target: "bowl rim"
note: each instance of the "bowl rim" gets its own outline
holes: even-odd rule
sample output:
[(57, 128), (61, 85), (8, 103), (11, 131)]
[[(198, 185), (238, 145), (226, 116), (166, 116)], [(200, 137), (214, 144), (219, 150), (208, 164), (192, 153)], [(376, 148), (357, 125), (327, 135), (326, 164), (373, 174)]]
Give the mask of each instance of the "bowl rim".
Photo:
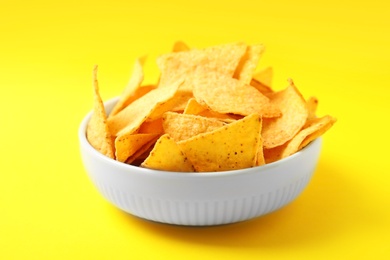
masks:
[[(104, 161), (129, 173), (133, 174), (138, 172), (144, 174), (151, 174), (155, 176), (177, 177), (194, 178), (204, 178), (217, 177), (241, 175), (255, 171), (257, 175), (267, 171), (267, 169), (277, 167), (299, 156), (316, 143), (321, 142), (323, 138), (318, 137), (301, 150), (287, 157), (274, 162), (269, 163), (262, 165), (249, 168), (233, 170), (212, 172), (178, 172), (159, 170), (145, 168), (124, 163), (108, 157), (96, 150), (87, 140), (86, 135), (87, 125), (92, 115), (93, 111), (89, 111), (84, 117), (79, 125), (78, 136), (80, 146), (85, 149), (94, 156)], [(118, 101), (118, 97), (116, 97), (104, 102), (104, 106), (106, 107), (113, 104)]]

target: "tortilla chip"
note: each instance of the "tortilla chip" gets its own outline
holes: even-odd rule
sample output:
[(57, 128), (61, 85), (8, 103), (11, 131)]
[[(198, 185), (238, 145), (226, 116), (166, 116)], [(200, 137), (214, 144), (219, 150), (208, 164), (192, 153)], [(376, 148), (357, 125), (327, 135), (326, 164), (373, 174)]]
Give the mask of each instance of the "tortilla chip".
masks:
[[(211, 71), (216, 71), (226, 75), (233, 76), (236, 69), (240, 61), (246, 50), (246, 45), (242, 43), (235, 43), (233, 44), (229, 44), (211, 47), (204, 49), (192, 49), (189, 51), (169, 53), (163, 55), (158, 58), (157, 63), (161, 73), (160, 84), (162, 87), (168, 85), (173, 79), (176, 80), (180, 78), (188, 78), (197, 70), (198, 66)], [(186, 81), (181, 87), (181, 89), (192, 91), (191, 81)]]
[(264, 46), (259, 44), (255, 45), (252, 45), (248, 46), (246, 52), (242, 58), (235, 72), (234, 77), (235, 78), (242, 82), (246, 84), (250, 84), (253, 74), (256, 69), (259, 62), (261, 56), (264, 50)]
[(316, 113), (318, 105), (318, 99), (315, 97), (311, 97), (307, 100), (308, 114), (308, 120), (315, 118), (316, 118)]
[[(167, 107), (165, 105), (175, 94), (182, 81), (178, 81), (168, 87), (162, 88), (157, 88), (152, 90), (140, 98), (136, 100), (129, 105), (117, 114), (109, 118), (107, 122), (112, 135), (116, 136), (124, 134), (130, 134), (135, 132), (139, 128), (142, 123), (148, 119), (152, 121), (165, 112)], [(153, 118), (149, 117), (153, 114)]]
[(153, 149), (148, 156), (140, 166), (151, 169), (168, 171), (181, 172), (194, 172), (194, 169), (191, 163), (183, 152), (179, 146), (169, 135), (165, 134), (160, 137), (157, 141)]
[(300, 145), (299, 150), (303, 149), (304, 147), (317, 138), (321, 136), (332, 127), (335, 122), (337, 121), (336, 118), (332, 117), (328, 115), (328, 116), (323, 117), (317, 121), (316, 117), (312, 123), (308, 125), (306, 129), (310, 129), (311, 133), (307, 135)]
[(252, 167), (256, 165), (257, 154), (260, 141), (261, 125), (261, 117), (257, 114), (252, 114), (244, 118), (219, 128), (213, 131), (197, 135), (191, 138), (178, 142), (183, 151), (194, 166), (195, 170), (199, 172), (204, 172), (225, 171)]
[(177, 41), (176, 43), (175, 41), (172, 51), (175, 52), (189, 51), (190, 49), (187, 44), (182, 41)]
[(282, 116), (277, 118), (268, 119), (263, 121), (263, 126), (262, 135), (264, 139), (264, 147), (268, 149), (282, 145), (292, 139), (304, 125), (308, 116), (308, 111), (305, 100), (302, 95), (291, 80), (289, 80), (289, 86), (285, 89), (274, 94), (271, 99), (271, 103), (280, 108), (282, 112)]
[(137, 95), (135, 95), (136, 91), (140, 86), (144, 78), (143, 67), (143, 66), (145, 58), (145, 57), (138, 59), (137, 59), (134, 65), (133, 72), (129, 81), (127, 85), (119, 99), (110, 113), (110, 117), (116, 114), (133, 101), (137, 98)]
[[(158, 137), (155, 138), (146, 143), (141, 147), (131, 156), (124, 162), (127, 164), (136, 164), (138, 165), (147, 157), (152, 149), (158, 138)], [(145, 156), (146, 154), (147, 156)]]
[(115, 151), (116, 159), (121, 162), (125, 162), (128, 158), (138, 151), (139, 149), (152, 140), (154, 140), (160, 135), (158, 134), (123, 134), (125, 135), (118, 136), (115, 140)]
[(158, 118), (158, 119), (150, 121), (143, 122), (141, 126), (139, 127), (138, 132), (139, 133), (150, 133), (159, 134), (163, 134), (163, 129), (162, 122), (163, 122), (162, 118)]
[(198, 103), (209, 108), (211, 110), (224, 114), (231, 113), (246, 116), (253, 113), (257, 113), (265, 118), (277, 117), (281, 115), (281, 112), (277, 106), (271, 104), (270, 100), (253, 87), (228, 76), (214, 72), (200, 72), (193, 80), (193, 94)]
[(220, 121), (220, 120), (193, 115), (175, 113), (173, 112), (166, 112), (163, 116), (163, 123), (164, 133), (168, 134), (176, 141), (181, 141), (192, 137), (199, 134), (209, 132), (217, 129), (225, 125), (225, 123)]
[(267, 67), (263, 69), (258, 71), (253, 74), (253, 80), (269, 88), (270, 89), (272, 88), (273, 70), (273, 68), (271, 67)]
[(93, 112), (90, 121), (88, 122), (87, 129), (86, 133), (87, 139), (92, 146), (101, 153), (113, 159), (114, 159), (114, 148), (113, 139), (110, 133), (109, 129), (107, 125), (107, 117), (104, 105), (99, 93), (99, 87), (97, 77), (97, 66), (95, 66), (93, 70), (93, 83), (94, 105)]

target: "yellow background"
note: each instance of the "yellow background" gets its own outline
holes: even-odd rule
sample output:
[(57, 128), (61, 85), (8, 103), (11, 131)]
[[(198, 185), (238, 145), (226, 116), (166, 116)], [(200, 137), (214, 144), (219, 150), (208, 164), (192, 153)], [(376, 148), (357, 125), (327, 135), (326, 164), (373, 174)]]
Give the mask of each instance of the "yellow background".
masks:
[[(389, 156), (390, 62), (390, 34), (389, 5), (383, 0), (359, 1), (286, 1), (233, 1), (115, 0), (21, 1), (1, 0), (0, 6), (0, 259), (200, 259), (369, 259), (390, 259), (390, 160)], [(135, 59), (142, 55), (149, 54), (146, 70), (147, 81), (153, 82), (158, 77), (153, 59), (160, 54), (169, 51), (176, 40), (182, 40), (192, 47), (201, 47), (230, 42), (264, 43), (267, 48), (258, 68), (271, 65), (275, 71), (273, 84), (275, 88), (284, 88), (290, 76), (306, 97), (314, 95), (320, 99), (318, 115), (330, 114), (338, 118), (338, 122), (324, 137), (323, 148), (318, 168), (308, 187), (297, 200), (280, 210), (264, 217), (236, 224), (204, 228), (192, 228), (152, 223), (121, 212), (104, 200), (91, 184), (81, 164), (77, 136), (78, 124), (92, 106), (91, 71), (94, 64), (99, 64), (99, 76), (102, 98), (106, 100), (119, 94), (127, 82)]]

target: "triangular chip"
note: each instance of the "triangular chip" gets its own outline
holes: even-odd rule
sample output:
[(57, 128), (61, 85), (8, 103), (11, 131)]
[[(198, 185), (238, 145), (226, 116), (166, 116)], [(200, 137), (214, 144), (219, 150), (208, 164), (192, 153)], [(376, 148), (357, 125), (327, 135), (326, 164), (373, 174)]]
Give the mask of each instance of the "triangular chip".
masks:
[(159, 137), (157, 137), (146, 143), (141, 147), (131, 156), (125, 161), (126, 164), (130, 164), (139, 166), (149, 154), (152, 149), (158, 138)]
[[(122, 134), (130, 134), (135, 132), (140, 126), (143, 122), (149, 119), (153, 120), (158, 118), (158, 115), (162, 115), (166, 110), (165, 109), (171, 108), (164, 105), (175, 95), (178, 88), (182, 81), (178, 81), (168, 87), (162, 88), (157, 88), (152, 90), (140, 98), (136, 100), (129, 105), (114, 116), (110, 117), (108, 120), (108, 125), (111, 132), (115, 137)], [(149, 118), (153, 113), (153, 119)], [(158, 112), (157, 114), (156, 109)]]
[(316, 118), (312, 119), (312, 123), (309, 123), (306, 129), (312, 129), (305, 134), (307, 134), (303, 141), (302, 142), (299, 147), (299, 150), (303, 149), (304, 147), (317, 138), (321, 136), (332, 127), (335, 122), (337, 121), (336, 118), (335, 118), (328, 115), (319, 119)]
[(116, 160), (123, 162), (124, 162), (138, 150), (147, 143), (152, 140), (159, 136), (159, 134), (149, 134), (145, 133), (147, 134), (127, 134), (119, 136), (115, 139), (115, 150)]
[(95, 66), (93, 72), (93, 83), (94, 105), (93, 112), (90, 121), (88, 122), (86, 135), (89, 142), (94, 148), (103, 154), (111, 158), (114, 158), (114, 149), (113, 140), (107, 125), (107, 117), (104, 105), (99, 93), (99, 89), (97, 77), (97, 66)]
[[(199, 66), (210, 71), (216, 71), (232, 77), (240, 61), (246, 50), (246, 44), (240, 43), (234, 43), (232, 44), (228, 44), (201, 49), (192, 49), (188, 51), (175, 52), (162, 55), (158, 58), (157, 63), (161, 72), (160, 85), (163, 86), (169, 85), (172, 80), (184, 77), (188, 78)], [(187, 81), (180, 87), (185, 90), (191, 90), (192, 86), (190, 81)]]
[(242, 119), (234, 122), (217, 129), (217, 130), (198, 135), (186, 140), (178, 142), (183, 151), (194, 166), (196, 171), (201, 172), (205, 172), (224, 171), (254, 167), (256, 163), (258, 148), (260, 143), (261, 121), (261, 117), (257, 114), (252, 114)]
[(144, 78), (143, 67), (144, 59), (146, 58), (139, 58), (141, 59), (137, 59), (134, 65), (133, 72), (129, 81), (126, 87), (120, 97), (118, 101), (113, 108), (110, 113), (110, 117), (116, 114), (133, 101), (138, 97), (135, 95), (136, 91), (140, 86)]
[(308, 113), (308, 120), (315, 118), (316, 118), (316, 113), (318, 105), (318, 99), (316, 97), (312, 96), (307, 101)]
[(203, 106), (197, 102), (195, 98), (191, 98), (187, 103), (187, 104), (184, 110), (183, 114), (190, 114), (197, 115), (210, 118), (214, 118), (227, 122), (231, 122), (242, 118), (242, 116), (235, 115), (231, 114), (222, 114), (211, 110), (205, 106)]
[(309, 143), (313, 140), (320, 136), (330, 128), (334, 123), (335, 119), (330, 116), (325, 116), (320, 118), (312, 118), (307, 122), (307, 126), (298, 133), (293, 139), (288, 142), (281, 155), (281, 159), (287, 157), (295, 153), (300, 150)]
[(308, 111), (305, 99), (303, 97), (292, 81), (293, 80), (289, 80), (289, 86), (285, 89), (274, 94), (271, 99), (272, 104), (280, 108), (282, 115), (281, 117), (268, 119), (263, 121), (263, 126), (262, 135), (264, 139), (264, 147), (267, 149), (282, 145), (292, 139), (304, 125), (308, 116)]
[(256, 166), (260, 166), (265, 164), (266, 162), (265, 163), (263, 144), (263, 139), (260, 135), (259, 142), (259, 144), (256, 156)]
[(261, 55), (262, 54), (264, 50), (264, 46), (259, 44), (255, 45), (249, 45), (247, 48), (246, 52), (242, 58), (235, 72), (234, 77), (235, 78), (242, 82), (246, 84), (250, 84), (254, 72), (259, 62)]
[(203, 106), (197, 102), (195, 98), (190, 98), (187, 103), (183, 113), (186, 114), (190, 114), (197, 115), (202, 112), (206, 110), (208, 108), (204, 106)]
[(163, 124), (164, 132), (172, 137), (175, 141), (179, 141), (187, 139), (199, 134), (209, 132), (218, 129), (226, 124), (216, 119), (193, 115), (183, 114), (171, 112), (166, 112), (163, 116)]
[(277, 117), (281, 115), (281, 112), (278, 107), (272, 104), (269, 99), (252, 86), (220, 73), (212, 72), (200, 72), (193, 79), (193, 93), (198, 103), (207, 107), (211, 110), (224, 114), (231, 113), (246, 116), (253, 113), (257, 113), (265, 118)]
[(182, 151), (178, 144), (167, 134), (165, 134), (158, 139), (154, 147), (148, 156), (140, 166), (143, 167), (158, 170), (170, 171), (181, 172), (193, 172), (194, 169), (191, 163), (186, 156)]
[(190, 49), (187, 44), (182, 41), (176, 41), (174, 44), (172, 51), (173, 52), (179, 52), (186, 51), (190, 50)]
[(273, 73), (273, 68), (271, 67), (267, 67), (258, 71), (253, 74), (253, 80), (254, 80), (263, 85), (271, 89), (272, 85)]
[(143, 122), (141, 126), (139, 127), (138, 132), (139, 133), (148, 133), (161, 134), (163, 133), (162, 118), (158, 118), (158, 119), (150, 121)]
[(323, 134), (332, 127), (332, 126), (336, 121), (336, 119), (328, 115), (320, 118), (313, 118), (308, 120), (304, 128), (297, 133), (291, 140), (284, 144), (270, 149), (265, 149), (264, 151), (267, 163), (273, 162), (287, 157), (297, 152), (303, 148), (309, 143)]

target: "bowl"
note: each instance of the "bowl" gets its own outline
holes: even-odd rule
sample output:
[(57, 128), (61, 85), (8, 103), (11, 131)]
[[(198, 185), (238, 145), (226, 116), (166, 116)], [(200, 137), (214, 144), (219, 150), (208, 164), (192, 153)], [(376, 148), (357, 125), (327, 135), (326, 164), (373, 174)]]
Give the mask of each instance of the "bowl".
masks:
[[(93, 148), (86, 139), (86, 127), (92, 113), (91, 111), (82, 121), (78, 133), (82, 162), (89, 177), (103, 197), (119, 209), (138, 217), (157, 222), (179, 225), (194, 226), (205, 226), (227, 224), (248, 220), (268, 214), (283, 207), (298, 197), (308, 184), (315, 170), (319, 157), (321, 146), (321, 138), (316, 139), (300, 151), (284, 159), (261, 166), (239, 170), (219, 172), (185, 173), (153, 170), (130, 165), (119, 162), (103, 155)], [(118, 99), (114, 98), (105, 103), (106, 111), (110, 111)]]

